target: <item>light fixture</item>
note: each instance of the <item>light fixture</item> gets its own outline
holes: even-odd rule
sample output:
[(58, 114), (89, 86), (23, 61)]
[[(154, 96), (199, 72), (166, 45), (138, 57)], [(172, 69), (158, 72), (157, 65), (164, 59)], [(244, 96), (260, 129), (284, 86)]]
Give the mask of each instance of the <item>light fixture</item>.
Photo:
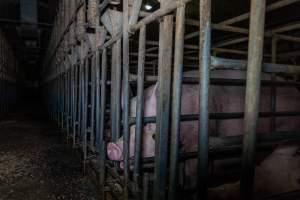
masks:
[(146, 4), (145, 7), (146, 10), (151, 10), (152, 8), (152, 6), (148, 4)]

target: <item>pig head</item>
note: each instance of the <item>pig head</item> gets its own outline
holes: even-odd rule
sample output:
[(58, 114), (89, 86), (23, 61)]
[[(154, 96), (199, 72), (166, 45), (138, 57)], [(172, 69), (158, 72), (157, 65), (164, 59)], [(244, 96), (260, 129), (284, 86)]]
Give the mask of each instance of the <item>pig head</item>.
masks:
[[(149, 123), (144, 126), (143, 131), (143, 140), (142, 145), (143, 157), (150, 157), (154, 155), (155, 144), (154, 137), (155, 132), (156, 128), (156, 123)], [(144, 91), (144, 117), (152, 117), (156, 116), (156, 104), (157, 88), (157, 84), (151, 86)], [(123, 137), (121, 137), (115, 142), (108, 143), (107, 148), (107, 154), (109, 159), (112, 160), (119, 161), (123, 160)], [(130, 127), (130, 148), (129, 146), (130, 157), (134, 157), (135, 134), (135, 125)], [(136, 117), (136, 103), (137, 99), (135, 96), (130, 102), (130, 117)]]

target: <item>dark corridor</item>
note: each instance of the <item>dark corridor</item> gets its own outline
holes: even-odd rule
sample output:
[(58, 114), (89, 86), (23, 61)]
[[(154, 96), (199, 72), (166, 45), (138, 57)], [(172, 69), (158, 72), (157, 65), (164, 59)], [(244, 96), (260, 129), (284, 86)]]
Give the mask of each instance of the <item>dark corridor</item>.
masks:
[(41, 106), (34, 101), (27, 99), (26, 104), (24, 103), (17, 108), (16, 111), (6, 116), (4, 120), (0, 122), (0, 200), (62, 200), (66, 199), (81, 200), (95, 200), (97, 196), (95, 188), (91, 181), (87, 177), (83, 175), (83, 166), (79, 156), (75, 155), (74, 151), (66, 145), (66, 141), (57, 127), (53, 124), (46, 120), (42, 113)]

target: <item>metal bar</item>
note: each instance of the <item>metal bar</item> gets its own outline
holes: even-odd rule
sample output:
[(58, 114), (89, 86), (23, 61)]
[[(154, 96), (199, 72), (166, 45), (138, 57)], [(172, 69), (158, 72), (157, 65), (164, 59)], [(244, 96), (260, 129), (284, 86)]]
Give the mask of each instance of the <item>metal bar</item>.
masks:
[(75, 148), (76, 142), (76, 138), (77, 132), (79, 129), (79, 116), (79, 98), (80, 100), (79, 91), (79, 76), (78, 78), (80, 65), (75, 65), (75, 69), (74, 71), (75, 75), (74, 80), (74, 112), (73, 129), (73, 148)]
[(129, 21), (129, 26), (136, 24), (136, 23), (138, 20), (139, 14), (141, 7), (142, 4), (142, 0), (134, 0), (133, 3), (133, 7)]
[(243, 37), (235, 39), (222, 42), (215, 44), (214, 47), (222, 47), (234, 44), (243, 42), (247, 42), (248, 41), (248, 37)]
[[(243, 139), (243, 135), (236, 135), (238, 136), (216, 137), (209, 137), (209, 154), (213, 155), (215, 159), (224, 159), (224, 155), (233, 155), (240, 156), (242, 148)], [(300, 136), (299, 131), (290, 132), (288, 131), (283, 131), (281, 132), (275, 132), (257, 133), (257, 142), (259, 147), (263, 147), (272, 144), (277, 144), (283, 141), (295, 141), (300, 140)], [(196, 159), (199, 152), (186, 152), (179, 154), (179, 161), (185, 161), (191, 159)], [(154, 157), (147, 157), (142, 160), (142, 164), (154, 163)]]
[[(121, 77), (122, 66), (121, 62), (122, 58), (121, 41), (121, 39), (120, 39), (116, 42), (115, 47), (116, 55), (115, 59), (116, 71), (116, 77), (115, 82), (116, 80), (115, 87), (115, 100), (116, 122), (115, 139), (117, 140), (120, 136), (121, 128), (120, 130), (121, 112), (121, 84), (122, 80)], [(123, 64), (124, 66), (124, 62), (123, 60)], [(123, 25), (124, 27), (124, 24)]]
[(101, 14), (109, 4), (110, 2), (110, 0), (103, 0), (99, 6), (99, 13)]
[(247, 55), (247, 52), (245, 51), (233, 49), (215, 48), (217, 47), (213, 48), (212, 49), (212, 50), (218, 53), (227, 53), (236, 54), (243, 55)]
[(74, 134), (75, 118), (75, 86), (76, 88), (75, 81), (75, 69), (76, 71), (75, 67), (77, 66), (73, 65), (71, 67), (71, 128), (72, 126), (71, 132), (72, 136), (71, 136), (73, 141), (72, 142), (72, 146), (74, 143)]
[(105, 134), (105, 120), (106, 100), (106, 91), (107, 71), (107, 50), (105, 47), (102, 52), (101, 74), (101, 95), (100, 116), (100, 126), (99, 139), (100, 145), (99, 143), (100, 150), (99, 148), (100, 166), (100, 184), (101, 198), (105, 200), (104, 184), (105, 186), (105, 171), (106, 173), (105, 166), (106, 153)]
[[(213, 85), (233, 86), (245, 86), (246, 82), (246, 80), (244, 79), (236, 79), (216, 78), (210, 78), (210, 84)], [(265, 80), (261, 80), (261, 85), (264, 87), (300, 87), (300, 83), (299, 82), (291, 81), (277, 81)], [(183, 78), (183, 83), (186, 84), (195, 84), (199, 82), (198, 78), (186, 77)], [(148, 80), (148, 77), (146, 77), (146, 82), (148, 85), (151, 84), (155, 84), (157, 80), (157, 77), (150, 77), (152, 78)], [(135, 81), (134, 80), (130, 83), (134, 84)]]
[(148, 200), (149, 183), (149, 174), (147, 173), (145, 173), (143, 177), (143, 200)]
[(172, 101), (172, 112), (171, 133), (170, 156), (170, 167), (169, 184), (168, 199), (172, 200), (176, 199), (177, 195), (178, 175), (178, 158), (179, 152), (180, 130), (180, 124), (181, 102), (182, 85), (183, 67), (183, 54), (184, 48), (185, 16), (185, 3), (183, 5), (177, 8), (176, 15), (175, 43), (174, 62), (173, 88)]
[[(271, 87), (271, 112), (276, 112), (276, 98), (277, 94), (276, 87)], [(276, 63), (276, 59), (277, 45), (277, 39), (275, 36), (273, 39), (272, 37), (272, 42), (271, 47), (272, 57), (271, 59), (272, 63)], [(271, 132), (277, 131), (276, 130), (276, 119), (274, 115), (271, 118), (271, 123), (270, 128)], [(274, 73), (272, 73), (271, 77), (271, 81), (276, 81), (276, 74)]]
[(241, 187), (241, 194), (244, 199), (252, 199), (253, 195), (253, 186), (255, 170), (255, 162), (256, 140), (256, 131), (258, 119), (260, 92), (260, 85), (262, 66), (262, 58), (263, 50), (264, 32), (265, 16), (265, 12), (266, 0), (251, 0), (250, 29), (249, 39), (248, 56), (247, 82), (246, 86), (245, 107), (244, 130), (243, 149), (242, 164)]
[(198, 188), (197, 197), (199, 199), (206, 199), (207, 195), (208, 169), (208, 128), (209, 116), (208, 105), (209, 93), (210, 61), (211, 35), (211, 0), (200, 0), (200, 11), (199, 9), (200, 17), (200, 22), (199, 29), (200, 33), (199, 40), (199, 91), (199, 104), (200, 108), (199, 119), (199, 125), (198, 148), (198, 164), (197, 187)]
[(116, 98), (115, 94), (116, 74), (116, 63), (115, 65), (116, 58), (115, 60), (116, 54), (116, 48), (114, 43), (111, 49), (112, 54), (111, 57), (111, 91), (110, 106), (111, 110), (110, 115), (110, 122), (111, 130), (110, 128), (111, 133), (111, 137), (112, 141), (116, 141), (117, 137), (116, 136), (116, 127), (117, 129), (116, 120), (116, 111), (115, 98)]
[(101, 99), (100, 92), (101, 94), (100, 85), (101, 78), (100, 65), (100, 53), (98, 50), (94, 53), (96, 53), (95, 58), (95, 97), (95, 134), (95, 138), (96, 142), (95, 143), (97, 151), (100, 152), (100, 143), (101, 145), (100, 138), (100, 124), (101, 106)]
[(87, 126), (88, 108), (88, 85), (89, 79), (88, 81), (89, 66), (89, 62), (88, 58), (85, 58), (85, 64), (83, 70), (83, 117), (83, 131), (82, 136), (83, 144), (82, 144), (84, 160), (84, 173), (85, 171), (85, 167), (87, 156)]
[[(156, 135), (157, 137), (155, 147), (155, 160), (154, 181), (154, 185), (153, 200), (162, 200), (166, 199), (166, 193), (165, 189), (167, 178), (168, 149), (168, 136), (170, 105), (170, 96), (171, 76), (172, 54), (173, 25), (173, 15), (166, 15), (160, 23), (159, 44), (159, 75), (158, 88), (159, 94), (157, 100), (157, 112)], [(162, 1), (162, 9), (168, 5), (168, 1)], [(171, 4), (175, 4), (173, 1)]]
[(290, 31), (295, 30), (300, 28), (300, 23), (298, 20), (298, 22), (282, 26), (282, 27), (275, 28), (268, 31), (265, 33), (280, 33)]
[(95, 113), (95, 105), (96, 87), (96, 51), (95, 54), (92, 56), (90, 76), (91, 76), (91, 104), (90, 113), (91, 117), (90, 122), (90, 131), (91, 129), (90, 136), (90, 145), (93, 146), (95, 145), (95, 115), (98, 113)]
[[(229, 59), (220, 58), (216, 57), (212, 57), (211, 59), (211, 63), (212, 69), (218, 69), (216, 68), (223, 69), (236, 69), (245, 70), (247, 65), (247, 63), (245, 60)], [(299, 74), (300, 72), (299, 67), (297, 66), (280, 64), (270, 63), (263, 63), (263, 68), (261, 69), (265, 72), (270, 73), (276, 72), (277, 73), (281, 72), (284, 73)]]
[[(299, 0), (282, 0), (271, 4), (266, 7), (266, 12), (272, 11), (278, 9), (292, 4), (295, 3), (299, 2)], [(233, 24), (250, 18), (250, 12), (243, 14), (239, 16), (226, 20), (219, 23), (219, 24), (226, 25)]]
[(142, 152), (143, 121), (142, 121), (144, 105), (144, 72), (145, 62), (146, 32), (146, 26), (142, 26), (140, 30), (139, 39), (139, 47), (138, 68), (138, 74), (137, 89), (137, 93), (136, 114), (135, 143), (135, 147), (134, 174), (134, 181), (137, 183), (141, 182), (140, 181), (140, 163)]
[[(123, 38), (123, 92), (124, 96), (123, 101), (123, 139), (124, 139), (123, 143), (124, 175), (124, 199), (127, 200), (129, 199), (129, 192), (128, 188), (129, 178), (129, 165), (130, 147), (130, 143), (129, 122), (129, 108), (130, 104), (129, 99), (129, 4), (128, 0), (123, 0), (123, 34), (122, 32)], [(121, 44), (120, 47), (121, 49)]]
[(120, 114), (121, 104), (120, 100), (121, 88), (121, 40), (119, 39), (114, 45), (113, 43), (112, 56), (112, 83), (111, 88), (112, 86), (111, 93), (111, 106), (112, 110), (111, 115), (111, 125), (112, 137), (112, 141), (116, 141), (119, 138), (120, 134)]
[[(244, 118), (244, 113), (242, 112), (236, 112), (234, 113), (209, 113), (209, 119), (225, 120), (226, 119), (239, 119)], [(270, 112), (261, 112), (259, 113), (259, 117), (264, 118), (273, 117), (271, 116), (281, 117), (296, 116), (300, 116), (300, 111), (284, 111), (280, 112), (274, 112), (276, 113)], [(199, 117), (199, 115), (197, 114), (188, 114), (184, 115), (181, 115), (180, 117), (180, 121), (198, 121)], [(143, 119), (143, 123), (145, 124), (150, 123), (156, 123), (156, 118), (154, 117), (144, 117)], [(136, 123), (136, 119), (135, 117), (131, 117), (130, 120), (130, 125), (134, 125)]]
[[(69, 123), (70, 119), (69, 121), (70, 111), (70, 70), (68, 70), (66, 74), (66, 123), (67, 137), (67, 142), (69, 138), (70, 125)], [(70, 64), (69, 62), (68, 64)]]
[(94, 28), (98, 25), (99, 21), (99, 17), (98, 8), (99, 0), (88, 0), (88, 6), (87, 15), (88, 23), (89, 27)]

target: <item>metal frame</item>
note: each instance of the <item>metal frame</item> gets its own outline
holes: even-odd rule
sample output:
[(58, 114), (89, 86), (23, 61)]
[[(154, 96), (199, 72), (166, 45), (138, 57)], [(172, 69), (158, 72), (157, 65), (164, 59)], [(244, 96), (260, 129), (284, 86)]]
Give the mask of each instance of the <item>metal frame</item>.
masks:
[[(264, 31), (264, 14), (300, 1), (298, 0), (282, 0), (266, 6), (265, 1), (251, 0), (251, 12), (219, 23), (211, 23), (211, 0), (200, 0), (199, 20), (185, 19), (186, 6), (191, 0), (162, 0), (160, 8), (150, 13), (141, 12), (142, 0), (123, 0), (121, 9), (118, 1), (107, 1), (91, 0), (68, 4), (66, 0), (62, 0), (55, 22), (50, 44), (44, 64), (44, 75), (45, 100), (48, 104), (49, 114), (67, 133), (67, 138), (72, 140), (73, 147), (82, 149), (84, 157), (83, 163), (94, 163), (99, 174), (99, 184), (102, 198), (106, 199), (108, 193), (120, 199), (176, 199), (179, 193), (178, 176), (180, 170), (179, 163), (187, 159), (198, 159), (197, 198), (206, 199), (208, 176), (208, 156), (213, 153), (224, 152), (231, 148), (239, 152), (243, 149), (243, 175), (240, 180), (243, 198), (247, 199), (251, 198), (253, 182), (255, 151), (255, 147), (266, 142), (277, 142), (283, 139), (300, 140), (296, 133), (276, 133), (275, 117), (284, 116), (297, 116), (300, 112), (276, 112), (276, 87), (286, 87), (299, 86), (298, 82), (276, 82), (276, 73), (300, 74), (300, 70), (295, 66), (284, 64), (276, 64), (276, 59), (281, 57), (277, 52), (278, 41), (283, 40), (300, 43), (300, 38), (282, 34), (300, 28), (299, 23)], [(210, 113), (208, 109), (209, 99), (209, 86), (215, 84), (233, 86), (246, 86), (246, 105), (244, 113)], [(245, 126), (244, 137), (213, 138), (208, 136), (208, 124), (210, 119), (231, 119), (244, 117)], [(183, 155), (179, 153), (180, 121), (200, 121), (198, 151)], [(199, 97), (200, 115), (181, 115), (181, 84), (199, 84), (200, 99)], [(154, 158), (142, 158), (143, 125), (147, 123), (156, 123), (156, 153)], [(144, 86), (158, 82), (159, 92), (156, 117), (144, 117)], [(124, 168), (120, 170), (119, 163), (106, 160), (106, 144), (111, 141), (115, 142), (122, 135), (124, 142), (123, 150)], [(232, 69), (247, 70), (247, 80), (209, 79), (209, 72), (215, 69)], [(258, 102), (261, 86), (272, 88), (271, 103), (271, 113), (258, 113)], [(272, 137), (265, 134), (256, 138), (257, 117), (268, 117), (272, 119)], [(221, 31), (243, 34), (248, 36), (212, 44), (211, 31)], [(148, 25), (159, 21), (159, 41), (147, 41)], [(184, 61), (189, 61), (194, 69), (199, 69), (199, 78), (183, 78)], [(130, 88), (134, 84), (137, 88), (136, 117), (130, 117)], [(131, 125), (136, 125), (133, 169), (131, 174), (130, 141), (130, 129)], [(218, 55), (221, 53), (255, 57), (247, 61), (210, 56), (212, 51)], [(271, 55), (262, 53), (264, 34), (266, 38), (272, 38), (272, 48)], [(228, 49), (224, 47), (249, 41), (248, 51), (237, 49)], [(250, 30), (233, 26), (234, 23), (250, 18)], [(274, 74), (271, 81), (260, 81), (261, 71)], [(155, 174), (144, 171), (144, 163), (151, 163)], [(198, 31), (185, 34), (185, 26), (197, 26)], [(187, 44), (188, 40), (199, 36), (199, 45)], [(271, 59), (271, 63), (262, 63), (263, 57)], [(132, 76), (131, 71), (135, 66), (138, 76)], [(138, 51), (129, 48), (138, 42)], [(153, 195), (149, 194), (149, 185), (153, 185)], [(176, 12), (176, 25), (173, 24), (173, 12)], [(173, 45), (173, 33), (176, 37)], [(64, 10), (62, 6), (71, 7)], [(135, 36), (139, 40), (130, 39)], [(148, 76), (149, 72), (155, 76)]]

